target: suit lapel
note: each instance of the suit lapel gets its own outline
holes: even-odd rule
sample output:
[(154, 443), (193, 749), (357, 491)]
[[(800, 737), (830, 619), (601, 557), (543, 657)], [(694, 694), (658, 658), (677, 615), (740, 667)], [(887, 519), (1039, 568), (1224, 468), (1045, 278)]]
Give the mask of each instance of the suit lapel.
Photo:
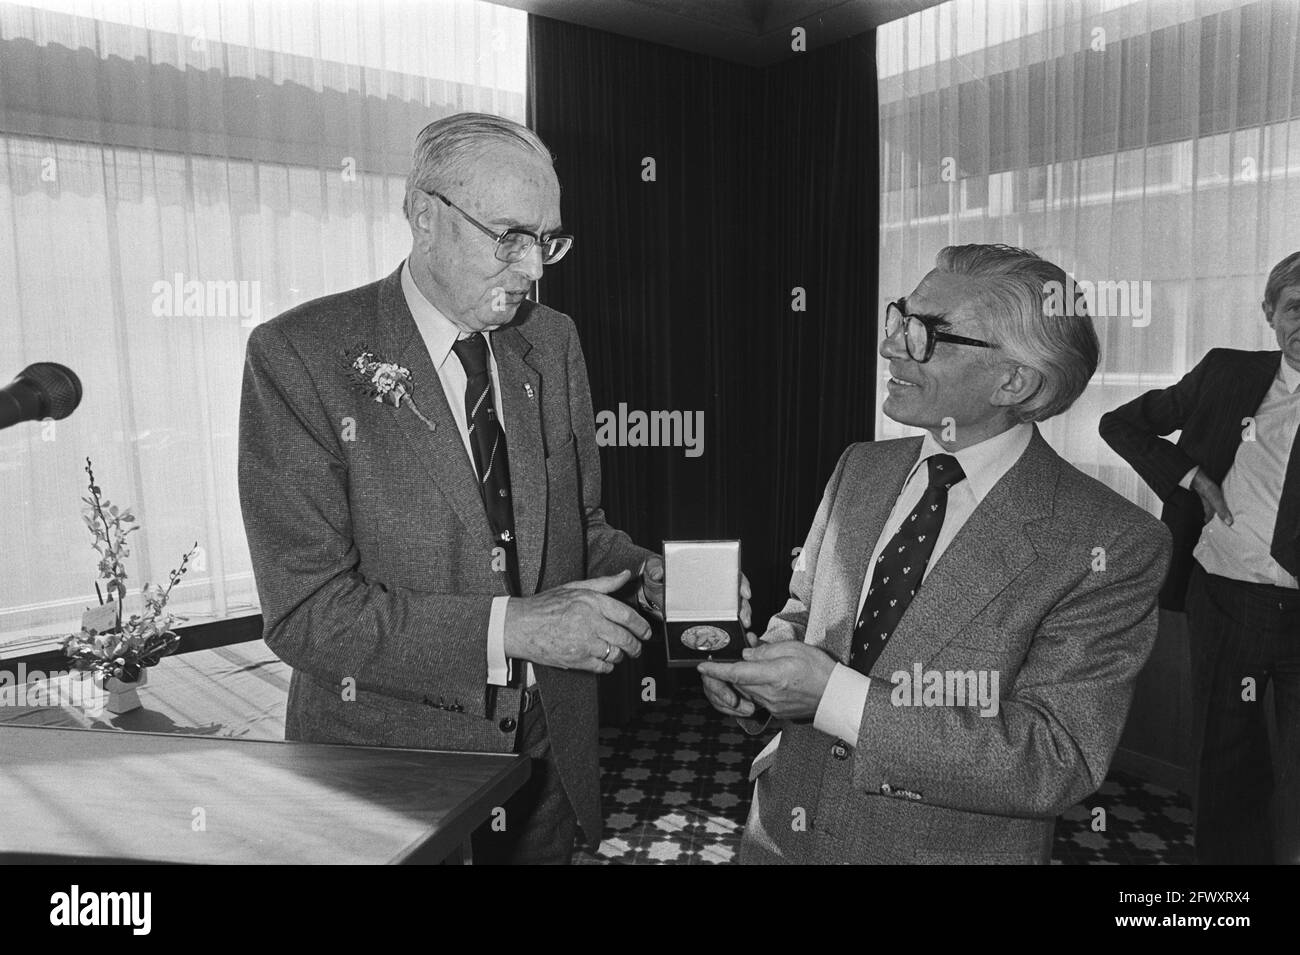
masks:
[(852, 489), (844, 507), (839, 540), (845, 588), (828, 612), (823, 649), (842, 662), (848, 661), (862, 587), (868, 572), (872, 551), (881, 534), (885, 532), (888, 518), (919, 453), (923, 439), (916, 438), (890, 442), (879, 447), (887, 454), (882, 465), (872, 468), (869, 481), (858, 482)]
[(1003, 590), (1031, 564), (1053, 536), (1051, 516), (1061, 461), (1036, 429), (1022, 457), (984, 498), (936, 562), (874, 667), (873, 674), (884, 679), (897, 670), (910, 670), (917, 661), (924, 667)]
[(533, 593), (540, 578), (543, 543), (546, 532), (547, 495), (548, 489), (541, 417), (541, 375), (528, 360), (531, 344), (521, 330), (512, 326), (493, 332), (491, 339), (497, 364), (509, 462), (521, 587), (523, 594)]
[(413, 399), (421, 412), (434, 426), (433, 431), (408, 407), (399, 408), (386, 417), (397, 427), (426, 470), (430, 478), (442, 491), (471, 538), (489, 542), (492, 534), (479, 493), (478, 481), (436, 370), (403, 295), (399, 269), (381, 283), (379, 306), (371, 336), (376, 354), (410, 369), (415, 388)]
[(1221, 418), (1224, 440), (1214, 442), (1213, 447), (1223, 448), (1221, 467), (1205, 469), (1221, 485), (1235, 461), (1235, 456), (1241, 444), (1245, 419), (1254, 416), (1267, 395), (1278, 372), (1282, 352), (1249, 352), (1243, 373), (1242, 365), (1235, 362), (1229, 373), (1233, 376), (1222, 387), (1223, 398)]

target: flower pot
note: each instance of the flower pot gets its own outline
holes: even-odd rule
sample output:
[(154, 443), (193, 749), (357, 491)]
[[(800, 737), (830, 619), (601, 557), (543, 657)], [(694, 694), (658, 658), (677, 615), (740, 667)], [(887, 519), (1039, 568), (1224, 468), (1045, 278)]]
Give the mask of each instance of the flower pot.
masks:
[(104, 707), (107, 711), (116, 715), (120, 715), (140, 708), (142, 704), (139, 697), (139, 689), (147, 683), (148, 669), (142, 669), (136, 681), (125, 681), (117, 678), (109, 677), (105, 678), (103, 684), (104, 689), (109, 695)]

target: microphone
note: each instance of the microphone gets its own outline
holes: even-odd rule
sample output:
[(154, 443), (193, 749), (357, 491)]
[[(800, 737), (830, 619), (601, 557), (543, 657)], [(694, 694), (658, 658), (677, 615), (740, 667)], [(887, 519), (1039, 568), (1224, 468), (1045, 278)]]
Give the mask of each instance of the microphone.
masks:
[(29, 365), (7, 386), (0, 390), (0, 429), (25, 421), (52, 418), (57, 420), (65, 418), (77, 408), (82, 398), (82, 385), (77, 375), (67, 367), (53, 362), (40, 362)]

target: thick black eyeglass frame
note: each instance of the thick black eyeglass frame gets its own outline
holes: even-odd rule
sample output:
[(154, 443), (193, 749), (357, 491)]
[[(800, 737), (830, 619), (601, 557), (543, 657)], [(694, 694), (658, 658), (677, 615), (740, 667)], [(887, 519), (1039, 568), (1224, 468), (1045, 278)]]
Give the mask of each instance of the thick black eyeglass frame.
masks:
[[(904, 341), (908, 356), (919, 363), (929, 362), (937, 342), (944, 341), (951, 343), (987, 348), (998, 348), (997, 344), (939, 331), (935, 326), (947, 321), (943, 316), (928, 315), (905, 312), (906, 296), (887, 304), (885, 332), (886, 338), (892, 337), (900, 327), (904, 328)], [(907, 331), (913, 321), (917, 322), (925, 329), (926, 337), (923, 355), (919, 356), (913, 352), (912, 337)]]
[[(543, 254), (543, 265), (549, 265), (559, 261), (572, 248), (574, 236), (567, 233), (554, 233), (542, 236), (529, 230), (513, 227), (498, 233), (472, 216), (440, 192), (429, 190), (428, 194), (437, 198), (456, 211), (469, 222), (495, 242), (494, 257), (501, 261), (511, 263), (520, 261), (530, 253), (534, 245), (541, 243), (549, 243), (554, 240), (567, 240), (554, 257), (547, 259)], [(530, 239), (533, 243), (520, 252), (516, 258), (509, 258), (501, 255), (501, 244), (509, 235), (521, 235)]]

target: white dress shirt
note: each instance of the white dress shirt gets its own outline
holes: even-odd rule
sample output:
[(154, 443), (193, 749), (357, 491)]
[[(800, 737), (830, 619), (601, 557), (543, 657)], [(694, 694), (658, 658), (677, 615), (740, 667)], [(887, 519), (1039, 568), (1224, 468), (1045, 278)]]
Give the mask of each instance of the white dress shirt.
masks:
[[(879, 555), (920, 500), (928, 486), (928, 466), (923, 466), (926, 459), (936, 454), (953, 454), (967, 477), (949, 489), (944, 521), (922, 579), (928, 576), (940, 557), (983, 499), (1020, 458), (1030, 442), (1033, 432), (1031, 424), (1021, 423), (993, 437), (956, 452), (947, 452), (931, 434), (926, 434), (916, 461), (873, 549), (866, 576), (861, 585), (858, 608), (860, 615)], [(857, 742), (864, 708), (871, 681), (868, 676), (843, 664), (836, 664), (820, 701), (813, 723), (814, 727), (851, 745)]]
[[(1193, 555), (1208, 573), (1243, 581), (1289, 588), (1300, 588), (1300, 582), (1277, 563), (1270, 553), (1287, 466), (1300, 424), (1300, 372), (1283, 358), (1273, 383), (1254, 415), (1254, 440), (1242, 440), (1221, 489), (1234, 523), (1227, 525), (1216, 515), (1203, 529)], [(1198, 468), (1193, 468), (1179, 484), (1188, 489)]]
[[(468, 382), (467, 375), (453, 349), (456, 340), (470, 337), (469, 333), (463, 332), (432, 304), (419, 289), (411, 274), (408, 261), (402, 267), (401, 282), (404, 296), (436, 370), (473, 469), (473, 455), (465, 406), (465, 393)], [(508, 596), (498, 596), (492, 600), (486, 648), (489, 685), (506, 686), (512, 677), (512, 663), (506, 656), (504, 646), (504, 626)], [(503, 431), (506, 424), (503, 413), (497, 365), (491, 342), (491, 330), (482, 333), (488, 345), (489, 365), (497, 416)], [(535, 684), (535, 676), (529, 663), (526, 681), (527, 685)]]

